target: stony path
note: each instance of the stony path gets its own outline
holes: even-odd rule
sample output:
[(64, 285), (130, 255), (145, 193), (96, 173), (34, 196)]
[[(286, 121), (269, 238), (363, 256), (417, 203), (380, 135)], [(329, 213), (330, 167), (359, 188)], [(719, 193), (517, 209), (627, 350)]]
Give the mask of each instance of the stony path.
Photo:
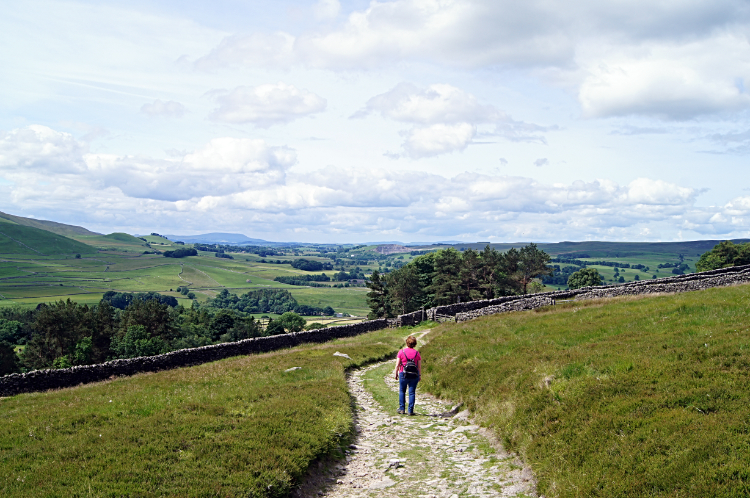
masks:
[[(536, 496), (531, 473), (514, 457), (494, 448), (482, 434), (477, 426), (470, 423), (468, 411), (461, 412), (452, 417), (439, 417), (429, 416), (448, 412), (451, 407), (417, 390), (416, 416), (408, 416), (385, 412), (363, 385), (363, 378), (370, 370), (380, 367), (382, 363), (352, 373), (348, 379), (350, 391), (357, 403), (356, 438), (344, 463), (337, 467), (336, 482), (317, 494), (329, 498), (394, 496), (399, 497), (432, 498)], [(387, 374), (383, 379), (397, 398), (397, 381)], [(389, 361), (388, 373), (392, 371), (393, 362)]]

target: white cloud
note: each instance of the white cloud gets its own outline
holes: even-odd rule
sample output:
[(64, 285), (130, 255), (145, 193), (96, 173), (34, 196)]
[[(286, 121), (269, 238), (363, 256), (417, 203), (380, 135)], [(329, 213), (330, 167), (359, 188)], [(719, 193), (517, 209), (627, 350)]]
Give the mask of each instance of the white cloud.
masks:
[(540, 158), (534, 161), (534, 165), (537, 167), (540, 167), (549, 165), (549, 160), (546, 158)]
[(73, 173), (85, 170), (85, 166), (82, 160), (82, 156), (86, 151), (85, 145), (79, 142), (70, 134), (56, 131), (42, 125), (33, 125), (13, 130), (9, 132), (0, 131), (0, 171), (13, 172), (33, 171), (47, 174), (62, 173)]
[(354, 117), (362, 117), (372, 112), (379, 112), (384, 116), (397, 121), (412, 123), (427, 124), (444, 123), (448, 124), (465, 123), (486, 123), (495, 122), (505, 118), (505, 114), (492, 105), (480, 104), (475, 96), (451, 85), (445, 84), (433, 84), (426, 88), (420, 88), (410, 83), (401, 83), (387, 92), (371, 98), (363, 109), (356, 113)]
[(750, 46), (746, 34), (721, 33), (710, 38), (683, 42), (652, 42), (636, 47), (616, 47), (581, 62), (587, 73), (580, 87), (579, 98), (584, 113), (591, 117), (612, 116), (634, 114), (649, 115), (673, 119), (688, 119), (700, 115), (739, 110), (750, 107), (750, 95), (745, 91), (743, 82), (750, 79)]
[[(12, 182), (0, 184), (1, 209), (59, 220), (62, 212), (67, 220), (99, 227), (168, 227), (200, 231), (206, 228), (276, 234), (276, 238), (292, 238), (297, 229), (304, 229), (309, 237), (327, 239), (334, 234), (350, 239), (388, 238), (461, 237), (485, 240), (561, 240), (658, 238), (679, 228), (685, 233), (742, 237), (750, 230), (750, 196), (738, 197), (718, 207), (696, 207), (696, 201), (702, 191), (657, 179), (639, 178), (623, 185), (607, 179), (554, 184), (519, 176), (487, 175), (465, 172), (450, 178), (425, 172), (348, 168), (326, 168), (302, 174), (289, 174), (297, 159), (295, 151), (258, 140), (226, 137), (215, 139), (181, 158), (162, 159), (89, 153), (71, 135), (36, 126), (3, 133), (0, 142), (0, 174)], [(433, 130), (463, 128), (464, 124), (450, 125), (439, 124), (417, 130), (432, 130), (415, 150), (428, 154), (453, 139), (452, 131), (441, 135)], [(60, 166), (66, 163), (77, 164), (74, 168)], [(460, 146), (460, 140), (448, 146)]]
[[(464, 150), (471, 142), (477, 134), (477, 125), (494, 124), (494, 129), (489, 128), (481, 132), (483, 136), (495, 138), (499, 136), (512, 141), (522, 141), (546, 143), (545, 138), (538, 133), (558, 127), (545, 127), (516, 121), (492, 105), (480, 103), (475, 96), (451, 85), (445, 84), (434, 84), (422, 89), (411, 83), (401, 83), (389, 91), (369, 99), (364, 108), (356, 112), (351, 118), (363, 118), (372, 113), (379, 113), (384, 117), (397, 121), (423, 126), (415, 126), (405, 133), (407, 137), (402, 146), (406, 156), (416, 159)], [(388, 153), (389, 157), (400, 157), (400, 154)]]
[(408, 156), (415, 159), (434, 156), (451, 152), (464, 150), (469, 145), (476, 134), (476, 127), (468, 123), (459, 123), (457, 124), (439, 124), (423, 127), (414, 127), (407, 134), (403, 147)]
[(321, 20), (326, 20), (335, 18), (338, 15), (341, 8), (340, 2), (337, 0), (319, 0), (313, 7), (313, 12), (316, 19)]
[(261, 127), (266, 127), (291, 121), (295, 119), (325, 110), (327, 103), (326, 99), (304, 89), (299, 89), (294, 86), (280, 82), (276, 84), (266, 84), (253, 87), (239, 86), (230, 92), (213, 92), (219, 106), (209, 115), (212, 120), (230, 123), (252, 123)]
[[(692, 0), (635, 0), (628, 2), (601, 2), (585, 0), (555, 6), (544, 0), (486, 2), (478, 0), (373, 0), (365, 9), (352, 12), (342, 24), (296, 35), (288, 33), (255, 33), (227, 37), (210, 53), (196, 62), (198, 67), (209, 68), (236, 64), (281, 66), (300, 65), (337, 70), (377, 68), (405, 61), (473, 69), (510, 68), (537, 75), (566, 86), (578, 97), (584, 113), (590, 117), (638, 114), (678, 119), (750, 107), (750, 98), (736, 82), (750, 79), (750, 49), (746, 35), (750, 21), (750, 10), (742, 0), (703, 2)], [(316, 4), (316, 12), (337, 12), (336, 0)]]
[(200, 70), (209, 71), (225, 66), (238, 65), (280, 67), (287, 67), (297, 61), (294, 51), (295, 37), (285, 32), (266, 33), (260, 32), (242, 36), (235, 35), (227, 37), (207, 55), (195, 60), (195, 67)]
[(151, 103), (146, 103), (141, 108), (141, 112), (151, 117), (158, 116), (182, 118), (187, 111), (186, 107), (180, 103), (175, 101), (163, 101), (158, 99)]

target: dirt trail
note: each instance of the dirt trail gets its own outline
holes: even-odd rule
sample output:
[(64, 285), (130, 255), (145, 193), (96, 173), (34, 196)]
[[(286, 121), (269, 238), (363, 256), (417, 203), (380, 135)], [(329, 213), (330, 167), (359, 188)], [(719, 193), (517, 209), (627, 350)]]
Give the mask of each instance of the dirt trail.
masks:
[(432, 498), (536, 496), (532, 474), (516, 457), (505, 452), (496, 444), (487, 439), (483, 430), (471, 423), (468, 411), (460, 412), (454, 416), (438, 416), (451, 410), (451, 406), (417, 390), (416, 416), (410, 416), (387, 413), (363, 385), (363, 380), (371, 370), (377, 369), (377, 383), (382, 379), (397, 400), (397, 382), (392, 376), (393, 360), (353, 372), (348, 379), (349, 389), (357, 404), (355, 425), (357, 436), (345, 461), (335, 467), (335, 484), (332, 478), (327, 488), (316, 495), (331, 498), (386, 496)]

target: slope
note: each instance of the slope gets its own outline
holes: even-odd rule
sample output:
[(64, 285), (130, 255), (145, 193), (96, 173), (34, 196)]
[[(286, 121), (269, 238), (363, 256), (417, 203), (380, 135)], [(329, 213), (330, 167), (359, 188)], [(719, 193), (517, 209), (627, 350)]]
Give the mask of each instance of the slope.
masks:
[(0, 226), (0, 254), (39, 256), (86, 254), (95, 253), (96, 249), (80, 242), (45, 230), (4, 221)]
[(9, 220), (19, 225), (36, 228), (54, 233), (66, 237), (71, 237), (77, 235), (99, 235), (98, 233), (90, 231), (80, 226), (69, 225), (57, 222), (44, 220), (39, 220), (22, 217), (0, 212), (0, 218)]
[(432, 393), (464, 403), (513, 450), (529, 462), (538, 478), (540, 495), (564, 497), (593, 496), (689, 496), (694, 497), (747, 496), (750, 480), (746, 462), (750, 461), (750, 403), (748, 330), (750, 286), (744, 285), (675, 295), (564, 303), (536, 311), (493, 316), (464, 323), (440, 326), (431, 333), (431, 342), (421, 350), (428, 363), (422, 384)]

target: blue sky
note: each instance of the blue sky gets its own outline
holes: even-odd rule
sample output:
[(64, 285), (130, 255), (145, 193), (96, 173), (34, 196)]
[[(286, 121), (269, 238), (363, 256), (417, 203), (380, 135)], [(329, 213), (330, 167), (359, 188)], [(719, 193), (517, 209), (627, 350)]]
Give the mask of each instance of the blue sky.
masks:
[(747, 162), (750, 145), (750, 41), (750, 7), (743, 1), (655, 0), (548, 2), (430, 0), (279, 2), (7, 1), (0, 25), (0, 211), (76, 224), (101, 232), (172, 233), (234, 232), (274, 240), (322, 242), (477, 240), (487, 241), (636, 240), (661, 241), (750, 237), (750, 185)]

